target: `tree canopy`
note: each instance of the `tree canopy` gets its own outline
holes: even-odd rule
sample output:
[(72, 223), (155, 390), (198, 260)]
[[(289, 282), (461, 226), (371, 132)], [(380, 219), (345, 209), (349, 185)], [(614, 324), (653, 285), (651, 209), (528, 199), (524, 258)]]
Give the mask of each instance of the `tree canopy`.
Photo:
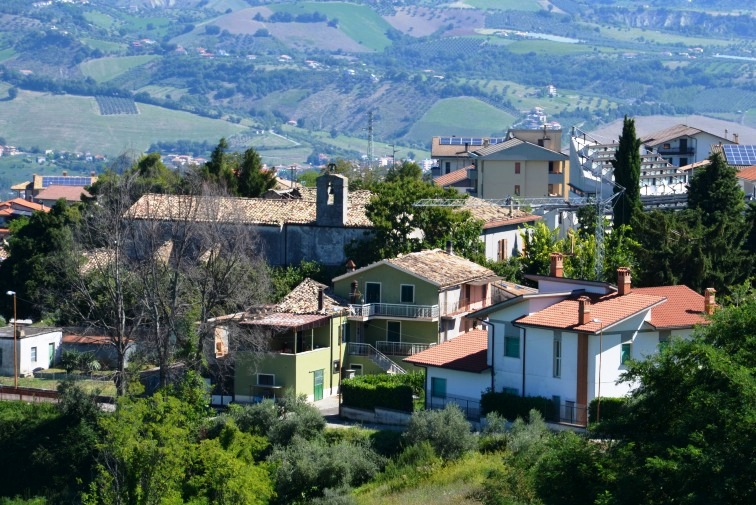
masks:
[(615, 188), (615, 193), (622, 191), (614, 210), (614, 225), (618, 227), (622, 225), (633, 225), (633, 220), (642, 210), (640, 199), (640, 168), (641, 164), (640, 151), (640, 141), (636, 135), (634, 119), (625, 116), (622, 133), (619, 139), (619, 145), (615, 153), (615, 159), (611, 161), (614, 168), (614, 182), (623, 188)]

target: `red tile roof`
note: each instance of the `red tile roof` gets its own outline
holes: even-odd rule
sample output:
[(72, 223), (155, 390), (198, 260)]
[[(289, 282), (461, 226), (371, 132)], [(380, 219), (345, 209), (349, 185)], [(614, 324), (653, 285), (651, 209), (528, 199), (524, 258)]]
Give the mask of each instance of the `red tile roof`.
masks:
[(457, 183), (462, 181), (468, 178), (467, 171), (469, 167), (465, 167), (437, 177), (433, 179), (434, 184), (437, 186), (443, 187)]
[(756, 165), (752, 165), (754, 166), (746, 167), (738, 171), (737, 176), (739, 178), (751, 181), (756, 181)]
[(430, 366), (476, 373), (480, 373), (488, 368), (487, 359), (487, 349), (488, 335), (487, 331), (478, 329), (462, 334), (455, 338), (404, 359), (404, 361), (419, 366)]
[(16, 199), (9, 200), (5, 202), (0, 203), (0, 206), (15, 206), (24, 207), (34, 211), (44, 211), (49, 212), (50, 209), (41, 204), (36, 203), (25, 200), (22, 198), (14, 198)]
[(106, 336), (99, 335), (95, 336), (86, 336), (71, 334), (62, 336), (62, 343), (66, 344), (95, 345), (111, 345), (112, 341), (110, 337)]
[(81, 201), (81, 196), (84, 195), (88, 197), (91, 196), (84, 188), (83, 186), (74, 186), (50, 185), (39, 192), (34, 198), (37, 200), (58, 200), (62, 198), (69, 202), (76, 202)]
[(590, 314), (590, 319), (588, 323), (579, 325), (579, 304), (578, 297), (573, 297), (550, 306), (538, 312), (520, 318), (517, 323), (525, 325), (555, 328), (587, 333), (596, 333), (601, 330), (652, 307), (665, 301), (664, 296), (655, 296), (634, 292), (621, 296), (615, 293), (601, 296), (587, 296), (591, 299)]
[(680, 285), (676, 286), (667, 286), (640, 288), (633, 288), (631, 292), (646, 295), (661, 296), (667, 298), (666, 302), (652, 309), (650, 324), (657, 328), (684, 328), (691, 327), (697, 324), (705, 324), (709, 322), (703, 312), (704, 308), (704, 297), (686, 286)]
[(239, 324), (257, 326), (262, 326), (286, 330), (290, 329), (299, 330), (303, 330), (322, 326), (330, 320), (331, 315), (300, 314), (282, 313), (268, 313), (257, 319), (243, 321)]

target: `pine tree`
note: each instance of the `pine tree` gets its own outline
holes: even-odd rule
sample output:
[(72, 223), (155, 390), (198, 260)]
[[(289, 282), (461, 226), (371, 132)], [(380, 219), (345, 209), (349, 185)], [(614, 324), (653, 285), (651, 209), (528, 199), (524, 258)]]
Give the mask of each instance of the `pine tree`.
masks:
[(248, 148), (243, 155), (240, 164), (238, 178), (238, 196), (247, 197), (259, 197), (263, 193), (274, 186), (276, 180), (274, 171), (270, 170), (263, 170), (262, 163), (259, 153), (254, 148)]
[[(624, 192), (619, 198), (614, 210), (614, 226), (628, 225), (632, 226), (639, 213), (643, 211), (640, 199), (640, 167), (641, 163), (640, 152), (640, 141), (636, 135), (634, 120), (625, 116), (622, 133), (619, 139), (619, 145), (612, 163), (614, 170), (614, 179), (616, 183), (624, 188)], [(621, 190), (615, 187), (615, 194)]]

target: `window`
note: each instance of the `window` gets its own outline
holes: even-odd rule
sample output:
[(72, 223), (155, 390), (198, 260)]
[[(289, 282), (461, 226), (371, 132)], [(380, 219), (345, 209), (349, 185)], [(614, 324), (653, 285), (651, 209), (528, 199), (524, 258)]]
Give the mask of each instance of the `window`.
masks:
[(519, 391), (517, 388), (505, 387), (502, 389), (502, 393), (510, 395), (519, 396)]
[(354, 370), (356, 376), (357, 375), (362, 375), (363, 373), (363, 365), (361, 364), (350, 364), (348, 368)]
[(508, 239), (502, 239), (498, 241), (497, 261), (503, 261), (507, 260), (509, 255), (508, 246)]
[(446, 163), (445, 161), (445, 172), (446, 174), (450, 173), (451, 169), (451, 163), (447, 161)]
[(664, 143), (663, 145), (663, 149), (670, 149), (671, 145), (670, 143)]
[(415, 295), (415, 285), (410, 285), (402, 284), (400, 287), (400, 303), (414, 303)]
[(37, 362), (37, 347), (31, 347), (31, 362)]
[(680, 159), (679, 166), (684, 166), (688, 165), (688, 158), (686, 157), (681, 157)]
[(3, 351), (0, 347), (0, 366), (4, 365), (3, 364)]
[(660, 331), (659, 338), (658, 350), (660, 353), (665, 349), (668, 347), (670, 339), (671, 333), (670, 331)]
[(342, 343), (346, 343), (350, 341), (350, 326), (348, 322), (343, 322), (341, 325), (341, 338)]
[(554, 189), (554, 184), (548, 184), (547, 191), (550, 196), (555, 194)]
[(446, 390), (447, 380), (444, 378), (431, 377), (431, 397), (444, 398), (446, 397)]
[(261, 386), (275, 386), (275, 374), (257, 374), (257, 384)]
[(392, 342), (401, 342), (401, 323), (398, 321), (387, 321), (387, 341)]
[(537, 145), (543, 147), (544, 145), (544, 139), (538, 139), (537, 141)]
[(520, 185), (515, 185), (514, 188), (514, 192), (515, 196), (520, 196)]
[(553, 377), (557, 378), (561, 377), (561, 364), (562, 346), (561, 337), (555, 337), (553, 341)]
[(520, 357), (520, 340), (519, 336), (505, 336), (505, 357), (518, 358)]
[(381, 284), (373, 282), (366, 282), (365, 287), (365, 300), (364, 302), (369, 304), (374, 303), (380, 303), (381, 295)]
[(621, 365), (628, 365), (632, 357), (632, 343), (622, 343), (621, 346)]
[(548, 164), (548, 172), (551, 174), (557, 173), (559, 172), (555, 169), (555, 165), (556, 166), (554, 161), (549, 161)]
[(515, 162), (515, 174), (520, 174), (521, 172), (521, 162)]

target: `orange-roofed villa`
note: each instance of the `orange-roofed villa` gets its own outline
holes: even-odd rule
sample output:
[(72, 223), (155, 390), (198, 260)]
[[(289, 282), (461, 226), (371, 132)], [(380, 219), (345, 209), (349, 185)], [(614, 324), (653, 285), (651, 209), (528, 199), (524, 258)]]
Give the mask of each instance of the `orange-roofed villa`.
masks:
[(523, 396), (538, 396), (550, 399), (559, 407), (559, 422), (586, 426), (588, 420), (588, 406), (593, 400), (605, 397), (625, 397), (636, 385), (617, 381), (632, 360), (639, 361), (657, 353), (672, 339), (690, 337), (696, 325), (707, 323), (716, 306), (714, 289), (707, 289), (704, 296), (684, 286), (632, 288), (630, 271), (626, 268), (618, 268), (617, 285), (563, 277), (562, 254), (553, 252), (549, 276), (528, 276), (539, 285), (537, 291), (523, 293), (466, 315), (487, 329), (484, 354), (479, 330), (415, 355), (406, 360), (426, 369), (427, 405), (432, 408), (452, 401), (467, 410), (469, 416), (475, 417), (474, 401), (487, 389)]

